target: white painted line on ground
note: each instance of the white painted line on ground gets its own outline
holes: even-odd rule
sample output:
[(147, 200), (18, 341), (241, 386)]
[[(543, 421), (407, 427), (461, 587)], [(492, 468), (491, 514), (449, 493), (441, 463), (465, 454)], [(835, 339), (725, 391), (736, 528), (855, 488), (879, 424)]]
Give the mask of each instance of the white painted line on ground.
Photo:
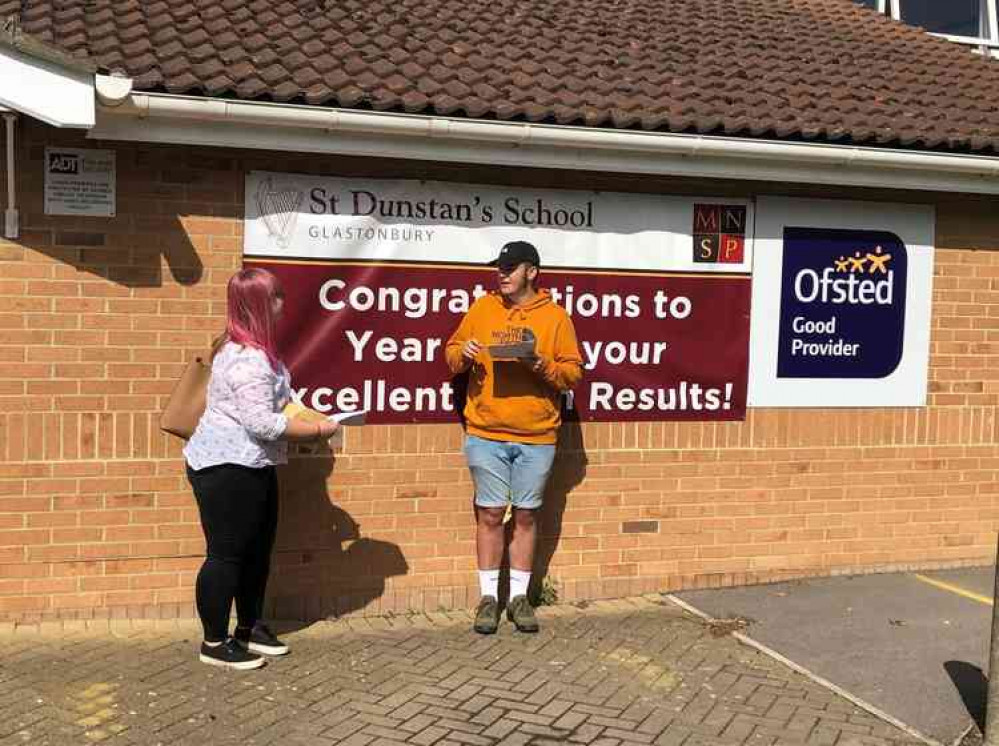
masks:
[(977, 725), (973, 722), (972, 722), (958, 735), (952, 743), (951, 746), (960, 746), (968, 735), (974, 730), (977, 729)]
[[(878, 718), (888, 723), (930, 746), (945, 746), (942, 743), (924, 734), (873, 705), (854, 695), (830, 681), (812, 672), (765, 645), (740, 632), (731, 632), (732, 636), (744, 644), (761, 652), (804, 676), (814, 682), (828, 689)], [(672, 594), (663, 594), (666, 598), (681, 608), (698, 617), (710, 622), (714, 618)]]

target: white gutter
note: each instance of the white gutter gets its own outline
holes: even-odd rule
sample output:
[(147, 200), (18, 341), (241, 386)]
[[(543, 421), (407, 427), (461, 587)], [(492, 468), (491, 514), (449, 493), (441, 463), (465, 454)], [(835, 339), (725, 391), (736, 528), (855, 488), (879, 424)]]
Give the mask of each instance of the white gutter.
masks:
[(302, 152), (318, 152), (454, 162), (686, 176), (999, 194), (999, 158), (822, 144), (777, 142), (740, 138), (613, 130), (579, 127), (373, 112), (266, 103), (229, 101), (162, 94), (135, 93), (113, 108), (101, 108), (90, 137)]

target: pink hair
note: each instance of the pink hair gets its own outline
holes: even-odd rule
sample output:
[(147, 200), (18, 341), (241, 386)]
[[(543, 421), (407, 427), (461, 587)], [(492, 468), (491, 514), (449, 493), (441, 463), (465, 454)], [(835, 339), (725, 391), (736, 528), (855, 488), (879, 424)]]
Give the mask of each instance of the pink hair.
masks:
[(227, 287), (227, 319), (226, 336), (234, 343), (263, 350), (274, 371), (278, 370), (280, 361), (277, 355), (275, 330), (276, 320), (273, 307), (274, 299), (282, 294), (279, 282), (273, 274), (263, 269), (251, 268), (241, 270), (231, 277)]

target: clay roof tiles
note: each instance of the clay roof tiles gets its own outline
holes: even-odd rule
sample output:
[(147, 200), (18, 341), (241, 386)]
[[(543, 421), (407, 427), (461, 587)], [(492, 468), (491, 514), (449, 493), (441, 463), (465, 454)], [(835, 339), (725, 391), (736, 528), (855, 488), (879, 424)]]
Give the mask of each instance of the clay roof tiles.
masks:
[(23, 0), (0, 0), (0, 16), (17, 15), (24, 32), (108, 71), (117, 69), (133, 77), (138, 90), (340, 107), (614, 128), (625, 128), (998, 154), (999, 150), (999, 61), (872, 13), (847, 0), (325, 0)]

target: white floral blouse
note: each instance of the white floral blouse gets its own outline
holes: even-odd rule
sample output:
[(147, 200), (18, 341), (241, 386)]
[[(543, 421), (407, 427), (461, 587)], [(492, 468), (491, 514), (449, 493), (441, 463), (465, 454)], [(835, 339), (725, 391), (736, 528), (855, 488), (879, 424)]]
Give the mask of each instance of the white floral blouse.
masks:
[(264, 351), (227, 342), (214, 358), (207, 392), (206, 409), (183, 452), (189, 466), (195, 470), (226, 463), (258, 468), (287, 462), (287, 444), (281, 437), (287, 428), (287, 419), (281, 412), (291, 399), (290, 376), (283, 363), (277, 372), (273, 371)]

